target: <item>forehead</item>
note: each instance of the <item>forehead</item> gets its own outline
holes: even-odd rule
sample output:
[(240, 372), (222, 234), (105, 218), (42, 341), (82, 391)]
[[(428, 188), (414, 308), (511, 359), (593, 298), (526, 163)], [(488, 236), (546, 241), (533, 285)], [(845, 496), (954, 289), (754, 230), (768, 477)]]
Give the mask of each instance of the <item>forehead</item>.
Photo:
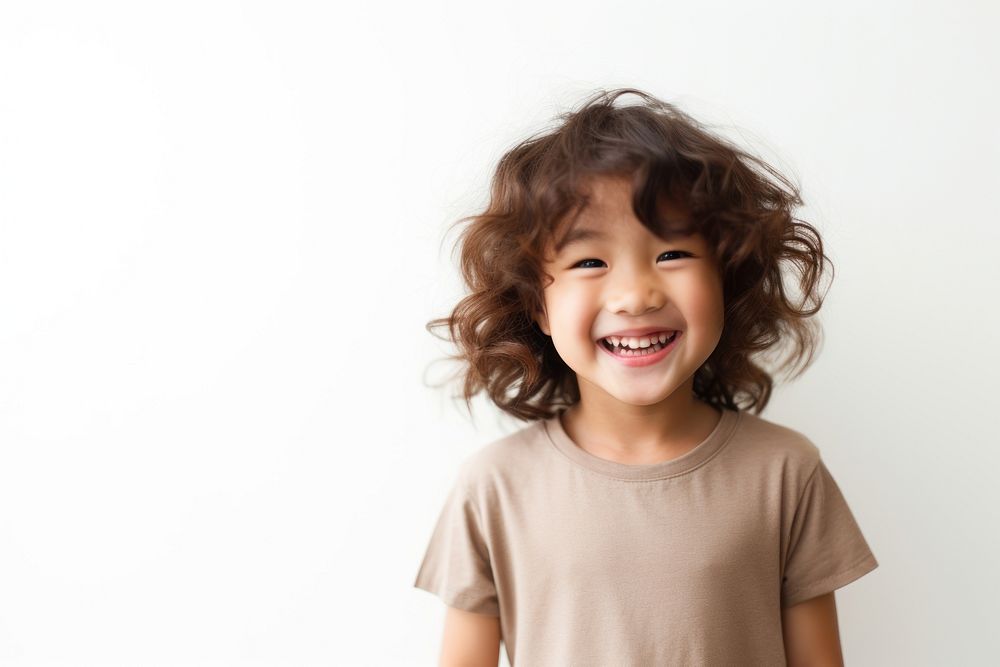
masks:
[[(628, 178), (604, 177), (590, 182), (584, 193), (584, 199), (581, 208), (567, 221), (562, 225), (554, 240), (554, 248), (557, 253), (575, 245), (591, 241), (607, 241), (620, 234), (623, 226), (630, 225), (642, 226), (632, 208), (632, 187)], [(689, 213), (676, 202), (663, 199), (658, 204), (659, 211), (668, 223), (681, 226), (690, 221)], [(698, 234), (660, 233), (661, 238), (670, 241), (697, 241)]]

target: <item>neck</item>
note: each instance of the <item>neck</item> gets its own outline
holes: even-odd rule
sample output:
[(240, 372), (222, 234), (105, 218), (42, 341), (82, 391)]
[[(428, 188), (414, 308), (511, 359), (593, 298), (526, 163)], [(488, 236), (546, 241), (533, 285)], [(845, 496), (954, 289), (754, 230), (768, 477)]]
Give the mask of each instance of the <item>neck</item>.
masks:
[(564, 412), (562, 422), (567, 434), (581, 448), (598, 457), (628, 464), (646, 464), (669, 460), (683, 455), (705, 440), (718, 423), (721, 416), (720, 411), (694, 397), (690, 391), (684, 392), (679, 388), (665, 400), (653, 405), (637, 405), (624, 403), (612, 397), (607, 400), (597, 400), (581, 391), (581, 402)]

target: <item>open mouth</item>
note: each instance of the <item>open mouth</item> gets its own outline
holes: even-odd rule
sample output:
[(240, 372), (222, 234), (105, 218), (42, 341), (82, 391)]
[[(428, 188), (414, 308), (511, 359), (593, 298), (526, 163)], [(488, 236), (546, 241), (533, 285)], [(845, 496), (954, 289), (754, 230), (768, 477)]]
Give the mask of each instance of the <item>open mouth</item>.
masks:
[(638, 357), (647, 356), (658, 352), (668, 346), (675, 340), (679, 333), (675, 331), (661, 343), (658, 339), (657, 342), (647, 347), (634, 349), (627, 346), (613, 345), (606, 339), (601, 339), (599, 342), (604, 348), (616, 356), (623, 357)]

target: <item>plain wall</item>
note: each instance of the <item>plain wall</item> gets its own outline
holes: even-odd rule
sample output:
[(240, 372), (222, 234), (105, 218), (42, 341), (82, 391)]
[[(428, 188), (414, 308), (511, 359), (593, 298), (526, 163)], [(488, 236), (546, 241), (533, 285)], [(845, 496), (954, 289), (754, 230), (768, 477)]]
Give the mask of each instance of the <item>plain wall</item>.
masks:
[(817, 443), (881, 565), (837, 593), (841, 636), (848, 665), (982, 664), (998, 655), (1000, 456), (994, 427), (998, 267), (998, 7), (995, 3), (591, 2), (488, 3), (122, 2), (6, 2), (0, 6), (0, 663), (7, 665), (431, 665), (437, 660), (444, 607), (411, 584), (458, 463), (483, 445), (522, 426), (480, 400), (470, 420), (449, 389), (432, 389), (448, 348), (423, 329), (462, 294), (447, 226), (485, 203), (490, 172), (501, 152), (599, 87), (636, 86), (674, 103), (766, 159), (801, 185), (806, 205), (798, 214), (820, 230), (837, 271), (821, 314), (825, 335), (819, 358), (801, 379), (779, 388), (763, 416), (801, 431)]

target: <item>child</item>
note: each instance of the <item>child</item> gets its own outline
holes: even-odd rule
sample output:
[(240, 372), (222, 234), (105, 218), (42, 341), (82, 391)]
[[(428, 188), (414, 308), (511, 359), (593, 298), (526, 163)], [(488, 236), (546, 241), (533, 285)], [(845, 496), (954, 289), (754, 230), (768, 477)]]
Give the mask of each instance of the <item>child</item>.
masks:
[[(817, 285), (827, 258), (818, 231), (791, 215), (802, 202), (796, 189), (768, 165), (713, 134), (680, 110), (634, 88), (598, 93), (554, 128), (524, 141), (502, 156), (494, 176), (490, 203), (463, 233), (461, 267), (470, 292), (447, 318), (431, 321), (428, 327), (447, 325), (463, 362), (465, 402), (482, 389), (500, 409), (531, 424), (482, 448), (464, 462), (438, 520), (414, 585), (438, 595), (448, 606), (441, 664), (497, 664), (501, 640), (511, 665), (729, 665), (839, 664), (842, 660), (833, 592), (879, 566), (817, 447), (803, 434), (760, 417), (774, 384), (759, 355), (787, 343), (792, 352), (780, 369), (813, 356), (819, 332), (810, 318), (823, 304)], [(783, 280), (785, 264), (798, 268), (801, 302), (791, 296)], [(615, 104), (625, 93), (637, 95), (641, 104)]]

